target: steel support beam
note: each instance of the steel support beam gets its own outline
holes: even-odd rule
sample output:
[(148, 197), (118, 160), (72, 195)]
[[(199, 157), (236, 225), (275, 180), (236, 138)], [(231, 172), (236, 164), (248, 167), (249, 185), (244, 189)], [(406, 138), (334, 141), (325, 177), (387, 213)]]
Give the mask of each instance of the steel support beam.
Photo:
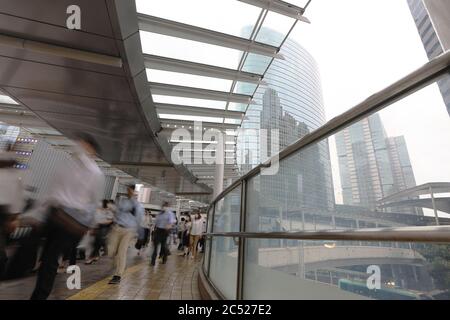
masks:
[(276, 58), (283, 58), (282, 54), (278, 54), (279, 48), (277, 47), (253, 41), (243, 38), (226, 34), (219, 32), (182, 23), (165, 19), (139, 13), (138, 16), (139, 29), (144, 31), (180, 38), (229, 48), (253, 53)]
[(309, 19), (303, 16), (304, 12), (305, 12), (304, 8), (299, 7), (281, 0), (237, 0), (267, 10), (278, 13), (285, 16), (307, 23), (311, 23)]
[(242, 112), (217, 109), (196, 107), (179, 105), (169, 104), (156, 103), (155, 106), (158, 114), (184, 115), (198, 116), (203, 117), (223, 117), (225, 118), (242, 120), (244, 113)]
[(152, 94), (161, 95), (182, 97), (199, 99), (212, 100), (231, 102), (237, 103), (250, 104), (254, 104), (254, 101), (252, 101), (252, 97), (248, 95), (238, 94), (220, 91), (211, 90), (182, 86), (160, 83), (153, 82), (149, 82), (149, 87)]
[(147, 54), (144, 54), (144, 63), (146, 68), (167, 71), (190, 74), (194, 75), (217, 78), (236, 81), (258, 84), (262, 81), (262, 75), (241, 71), (204, 64), (181, 60), (165, 57)]

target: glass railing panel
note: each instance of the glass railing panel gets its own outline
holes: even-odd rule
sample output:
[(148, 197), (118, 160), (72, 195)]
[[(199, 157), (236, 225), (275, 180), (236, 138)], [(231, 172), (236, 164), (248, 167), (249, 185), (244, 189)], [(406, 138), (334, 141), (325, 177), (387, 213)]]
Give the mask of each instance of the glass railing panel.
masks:
[[(448, 91), (441, 90), (450, 83), (449, 75), (435, 83), (341, 130), (332, 136), (301, 149), (280, 162), (278, 169), (268, 174), (261, 174), (249, 179), (248, 183), (246, 208), (247, 216), (246, 231), (258, 232), (335, 230), (436, 225), (450, 225), (450, 171), (447, 165), (450, 160), (450, 107)], [(304, 135), (311, 132), (307, 124), (296, 121), (290, 126), (283, 122), (284, 116), (274, 122), (273, 130), (279, 129), (279, 142), (283, 150), (283, 141), (296, 134)], [(281, 246), (282, 240), (261, 240), (270, 246)], [(271, 119), (275, 118), (277, 114), (271, 114)]]
[(263, 240), (255, 239), (248, 239), (244, 267), (244, 299), (349, 299), (353, 300), (366, 299), (393, 300), (450, 299), (450, 282), (448, 281), (450, 273), (450, 245), (395, 243), (391, 246), (383, 246), (376, 242), (357, 245), (347, 242), (338, 243), (331, 241), (282, 241), (282, 245), (276, 247), (270, 246)]
[[(203, 266), (205, 273), (208, 273), (209, 266), (210, 260), (209, 261), (210, 256), (211, 242), (209, 238), (205, 238), (205, 251), (204, 255)], [(207, 233), (211, 233), (212, 229), (213, 214), (214, 210), (212, 206), (208, 211), (207, 220)]]
[[(211, 244), (210, 271), (210, 279), (214, 285), (226, 299), (236, 299), (236, 292), (238, 256), (238, 247), (233, 238), (226, 238), (218, 237), (212, 239)], [(241, 187), (239, 186), (229, 193), (215, 205), (213, 232), (239, 232), (241, 197)]]

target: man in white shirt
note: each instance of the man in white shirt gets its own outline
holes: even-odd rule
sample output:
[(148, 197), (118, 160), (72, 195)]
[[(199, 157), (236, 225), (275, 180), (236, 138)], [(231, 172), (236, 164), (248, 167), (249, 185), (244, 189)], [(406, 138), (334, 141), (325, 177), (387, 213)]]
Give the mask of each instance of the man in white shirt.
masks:
[(95, 212), (103, 191), (104, 179), (103, 174), (91, 157), (99, 152), (99, 146), (93, 137), (87, 134), (80, 133), (77, 137), (77, 145), (72, 157), (71, 166), (57, 168), (54, 178), (49, 188), (49, 194), (46, 202), (50, 209), (46, 229), (46, 242), (42, 256), (35, 288), (31, 297), (32, 300), (44, 300), (50, 295), (57, 272), (59, 256), (78, 243), (87, 231), (95, 225)]

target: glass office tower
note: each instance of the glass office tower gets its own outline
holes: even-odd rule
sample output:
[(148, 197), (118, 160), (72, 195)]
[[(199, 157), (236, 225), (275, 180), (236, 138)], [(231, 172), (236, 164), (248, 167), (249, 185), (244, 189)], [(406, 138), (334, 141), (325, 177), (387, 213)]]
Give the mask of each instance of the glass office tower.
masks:
[[(247, 171), (317, 128), (326, 123), (320, 78), (315, 60), (301, 45), (288, 38), (281, 51), (285, 59), (275, 59), (264, 77), (264, 84), (260, 85), (254, 96), (255, 104), (249, 107), (242, 125), (243, 133), (238, 136), (237, 151), (238, 163), (242, 172)], [(284, 166), (275, 177), (262, 177), (260, 184), (262, 206), (277, 208), (282, 207), (288, 210), (296, 210), (300, 208), (319, 208), (325, 210), (334, 210), (334, 198), (328, 142), (323, 142), (311, 148), (301, 156), (296, 154), (297, 160), (289, 167)], [(261, 66), (266, 64), (263, 56), (249, 55), (245, 64), (245, 71), (261, 73)], [(264, 38), (264, 42), (278, 41), (282, 35), (272, 30), (263, 28), (258, 35)], [(259, 137), (260, 129), (265, 129), (267, 133), (267, 153), (261, 154)], [(243, 84), (236, 87), (239, 93), (249, 91), (248, 85)], [(275, 141), (271, 139), (273, 130), (278, 130), (279, 140)], [(253, 134), (249, 129), (256, 129)], [(243, 33), (249, 32), (245, 29)]]
[[(344, 204), (364, 207), (373, 210), (377, 210), (377, 201), (383, 198), (403, 190), (416, 186), (415, 178), (409, 157), (407, 146), (404, 137), (388, 137), (378, 113), (366, 118), (336, 134), (336, 142)], [(399, 208), (392, 208), (388, 210), (400, 213), (422, 214), (420, 209), (401, 207)]]
[[(427, 55), (430, 60), (442, 54), (444, 51), (436, 32), (433, 26), (427, 10), (422, 0), (407, 0), (410, 10), (416, 25), (418, 29), (419, 34), (422, 40)], [(440, 90), (449, 115), (450, 115), (450, 77), (445, 77), (445, 78), (437, 82)]]

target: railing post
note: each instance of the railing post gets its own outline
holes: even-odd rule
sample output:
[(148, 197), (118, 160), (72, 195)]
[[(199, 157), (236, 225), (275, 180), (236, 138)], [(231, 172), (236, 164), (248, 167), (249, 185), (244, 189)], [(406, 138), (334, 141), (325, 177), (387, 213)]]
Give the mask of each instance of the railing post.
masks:
[[(209, 251), (208, 256), (207, 273), (208, 280), (210, 280), (210, 271), (211, 259), (212, 245), (213, 237), (210, 237), (210, 241), (208, 251)], [(214, 223), (215, 211), (215, 207), (216, 203), (214, 202), (212, 206), (212, 215), (210, 221), (211, 224), (211, 228), (210, 232), (212, 233), (214, 230)], [(207, 227), (208, 229), (208, 226)]]
[[(240, 237), (238, 244), (238, 258), (237, 273), (236, 300), (243, 300), (243, 291), (244, 271), (245, 255), (246, 237)], [(240, 213), (240, 226), (239, 228), (240, 232), (245, 232), (246, 228), (246, 201), (247, 181), (243, 180), (241, 184), (241, 190)]]

